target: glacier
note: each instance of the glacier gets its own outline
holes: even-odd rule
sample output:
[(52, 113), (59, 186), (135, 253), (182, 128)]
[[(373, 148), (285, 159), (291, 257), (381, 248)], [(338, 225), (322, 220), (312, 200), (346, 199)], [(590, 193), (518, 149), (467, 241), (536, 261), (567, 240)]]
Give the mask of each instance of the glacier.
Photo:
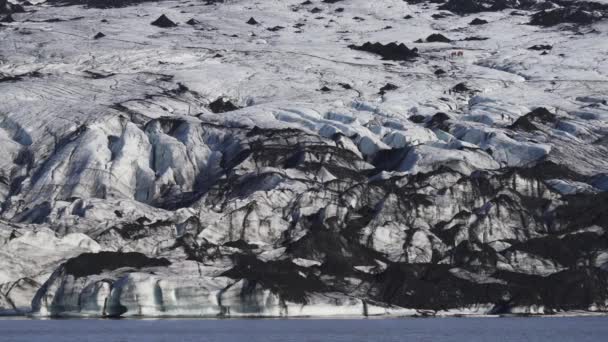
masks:
[(608, 3), (604, 0), (384, 0), (249, 1), (245, 0), (0, 0), (0, 287), (0, 315), (27, 315), (35, 317), (226, 317), (394, 316), (595, 314), (608, 312), (608, 46)]

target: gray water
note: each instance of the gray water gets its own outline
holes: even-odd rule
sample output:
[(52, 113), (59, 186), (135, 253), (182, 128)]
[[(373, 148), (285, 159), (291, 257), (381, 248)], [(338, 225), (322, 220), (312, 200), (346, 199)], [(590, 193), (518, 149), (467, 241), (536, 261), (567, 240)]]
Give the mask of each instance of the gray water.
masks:
[(0, 320), (0, 341), (87, 342), (165, 342), (215, 341), (228, 342), (276, 342), (331, 342), (346, 341), (350, 342), (367, 341), (377, 342), (400, 341), (466, 342), (507, 341), (539, 341), (562, 342), (608, 341), (608, 317), (574, 317), (570, 318), (464, 318), (400, 319), (320, 320), (309, 319), (303, 320), (117, 320)]

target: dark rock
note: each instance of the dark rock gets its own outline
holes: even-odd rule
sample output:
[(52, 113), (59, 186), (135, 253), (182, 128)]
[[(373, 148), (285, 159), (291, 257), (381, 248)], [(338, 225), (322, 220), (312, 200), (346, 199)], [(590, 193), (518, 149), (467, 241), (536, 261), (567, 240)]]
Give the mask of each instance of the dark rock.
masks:
[(322, 9), (321, 9), (317, 7), (316, 7), (312, 9), (311, 8), (310, 13), (316, 14), (322, 12)]
[(267, 28), (268, 31), (276, 32), (281, 30), (285, 28), (281, 26), (273, 26), (275, 27)]
[(256, 21), (252, 16), (246, 23), (250, 25), (258, 25), (259, 23), (260, 22)]
[(528, 48), (528, 50), (534, 50), (539, 51), (548, 50), (552, 50), (553, 46), (552, 45), (548, 45), (538, 44), (539, 45), (535, 45)]
[(175, 22), (171, 21), (168, 17), (163, 14), (164, 15), (162, 15), (150, 24), (158, 27), (165, 28), (176, 27), (177, 25)]
[(230, 101), (223, 98), (219, 98), (209, 104), (209, 107), (212, 112), (218, 114), (216, 113), (221, 113), (233, 111), (239, 109), (239, 107), (235, 105)]
[(462, 40), (465, 41), (484, 41), (490, 39), (486, 37), (482, 37), (474, 36), (472, 37), (467, 37)]
[[(462, 15), (463, 14), (467, 14), (488, 11), (497, 11), (509, 8), (516, 8), (522, 6), (519, 0), (448, 0), (446, 3), (439, 7), (439, 9), (446, 10)], [(527, 5), (529, 1), (523, 0), (522, 2)]]
[(535, 124), (542, 124), (546, 125), (555, 124), (557, 121), (557, 117), (546, 109), (546, 108), (540, 107), (535, 109), (531, 112), (517, 119), (513, 124), (508, 127), (511, 129), (516, 129), (526, 131), (531, 131), (540, 130)]
[(408, 20), (413, 18), (413, 16), (408, 14), (409, 15), (407, 15), (402, 18)]
[(377, 54), (381, 56), (385, 60), (393, 60), (397, 61), (404, 60), (410, 60), (419, 56), (416, 48), (410, 49), (403, 44), (391, 43), (384, 45), (380, 43), (373, 43), (367, 42), (360, 46), (354, 45), (349, 45), (348, 47), (355, 50), (364, 51)]
[(352, 89), (352, 86), (349, 84), (343, 83), (339, 83), (340, 86), (344, 89), (348, 90)]
[(578, 8), (563, 7), (547, 11), (545, 10), (538, 12), (532, 15), (530, 23), (532, 25), (545, 26), (545, 27), (558, 25), (563, 23), (590, 24), (603, 18), (603, 16), (594, 12), (585, 10)]
[(416, 114), (409, 117), (408, 120), (409, 120), (414, 123), (420, 124), (425, 122), (427, 118), (426, 116)]
[(380, 88), (379, 94), (382, 95), (383, 95), (388, 91), (392, 91), (398, 89), (399, 87), (393, 84), (389, 83), (387, 83), (387, 84)]
[(330, 92), (331, 90), (329, 87), (325, 86), (324, 86), (318, 90), (321, 90), (319, 91), (326, 92)]
[(99, 39), (105, 37), (106, 35), (101, 32), (99, 32), (92, 38), (95, 39)]
[(193, 18), (189, 19), (186, 23), (186, 24), (191, 25), (197, 25), (201, 23), (197, 20)]
[(444, 4), (438, 8), (442, 10), (447, 10), (458, 14), (462, 14), (475, 13), (489, 10), (492, 6), (488, 2), (481, 0), (449, 0)]
[(426, 42), (442, 42), (447, 43), (451, 42), (451, 40), (441, 34), (439, 34), (435, 33), (430, 35), (426, 38)]
[(442, 69), (438, 69), (433, 73), (438, 76), (446, 74), (446, 72)]
[(483, 25), (488, 23), (488, 21), (479, 18), (475, 18), (468, 24), (471, 25)]
[(472, 91), (465, 83), (460, 83), (456, 85), (451, 89), (451, 90), (455, 92), (464, 93)]
[(451, 119), (447, 114), (442, 112), (439, 112), (434, 115), (431, 118), (426, 124), (427, 127), (431, 129), (439, 129), (448, 132), (449, 132), (450, 125), (446, 122)]
[(436, 20), (445, 18), (450, 16), (450, 14), (446, 13), (435, 13), (437, 14), (433, 14), (431, 17)]

